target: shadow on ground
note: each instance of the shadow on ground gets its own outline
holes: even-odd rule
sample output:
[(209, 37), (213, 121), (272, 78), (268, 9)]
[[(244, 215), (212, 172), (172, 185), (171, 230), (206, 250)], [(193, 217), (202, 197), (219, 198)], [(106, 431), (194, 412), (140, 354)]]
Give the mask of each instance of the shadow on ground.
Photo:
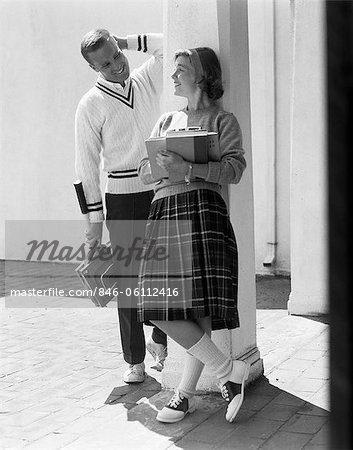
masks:
[[(122, 434), (117, 422), (101, 428), (99, 444), (104, 445), (117, 439), (122, 447), (139, 448), (144, 439), (148, 444), (148, 448), (166, 448), (174, 442), (173, 448), (190, 449), (224, 449), (267, 448), (271, 449), (288, 448), (324, 448), (329, 441), (329, 416), (327, 411), (284, 390), (270, 384), (267, 378), (263, 376), (246, 388), (245, 401), (234, 423), (228, 423), (224, 418), (226, 405), (220, 394), (214, 393), (197, 395), (197, 411), (186, 417), (183, 421), (172, 424), (159, 423), (156, 419), (157, 412), (164, 406), (171, 396), (170, 391), (161, 391), (159, 382), (148, 376), (147, 385), (118, 387), (114, 389), (106, 402), (112, 408), (122, 403), (126, 409), (127, 421), (125, 425), (126, 434)], [(74, 443), (81, 448), (93, 440), (93, 436), (86, 435)], [(135, 430), (132, 435), (129, 430)]]

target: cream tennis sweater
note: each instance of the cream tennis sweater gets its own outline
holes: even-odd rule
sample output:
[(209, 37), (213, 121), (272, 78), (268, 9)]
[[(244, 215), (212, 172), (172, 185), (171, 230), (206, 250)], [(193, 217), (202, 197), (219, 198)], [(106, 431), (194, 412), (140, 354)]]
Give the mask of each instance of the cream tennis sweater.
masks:
[(145, 51), (153, 55), (143, 65), (132, 71), (123, 88), (119, 83), (113, 83), (106, 80), (100, 75), (95, 85), (83, 96), (78, 105), (75, 118), (75, 165), (77, 178), (82, 181), (84, 191), (89, 211), (89, 222), (99, 222), (104, 220), (102, 197), (100, 186), (100, 170), (108, 172), (108, 180), (106, 188), (106, 192), (113, 194), (135, 193), (150, 190), (149, 186), (144, 185), (138, 176), (137, 169), (139, 162), (145, 154), (145, 140), (149, 137), (155, 123), (160, 115), (159, 106), (159, 100), (162, 89), (162, 56), (163, 34), (148, 34), (144, 35), (131, 35), (127, 37), (128, 50)]

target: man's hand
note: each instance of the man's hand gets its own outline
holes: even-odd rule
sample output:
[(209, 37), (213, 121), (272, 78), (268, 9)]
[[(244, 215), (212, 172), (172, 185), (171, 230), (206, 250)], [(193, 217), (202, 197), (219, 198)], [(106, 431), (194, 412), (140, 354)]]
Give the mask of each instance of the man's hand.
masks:
[(103, 222), (98, 222), (96, 223), (87, 223), (86, 236), (86, 241), (90, 249), (96, 246), (101, 244), (103, 227)]
[(126, 50), (127, 48), (127, 38), (125, 37), (120, 37), (113, 35), (114, 38), (117, 43), (119, 48), (122, 50)]

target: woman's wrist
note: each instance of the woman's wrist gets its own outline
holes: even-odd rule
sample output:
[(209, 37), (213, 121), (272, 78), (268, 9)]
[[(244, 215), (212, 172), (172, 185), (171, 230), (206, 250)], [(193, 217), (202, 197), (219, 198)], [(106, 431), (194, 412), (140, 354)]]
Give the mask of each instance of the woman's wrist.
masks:
[(180, 172), (181, 173), (184, 175), (186, 175), (188, 171), (189, 167), (189, 161), (183, 160)]
[(185, 176), (185, 180), (186, 184), (190, 184), (190, 182), (192, 174), (193, 165), (190, 161), (188, 164), (188, 168), (186, 173)]
[(195, 163), (193, 164), (192, 173), (193, 177), (202, 178), (202, 179), (206, 179), (208, 174), (208, 164), (195, 164)]

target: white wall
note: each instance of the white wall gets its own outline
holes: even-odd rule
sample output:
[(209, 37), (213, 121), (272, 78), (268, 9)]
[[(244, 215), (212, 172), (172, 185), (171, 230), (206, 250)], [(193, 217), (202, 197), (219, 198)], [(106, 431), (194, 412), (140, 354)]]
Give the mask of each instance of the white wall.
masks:
[[(29, 0), (25, 1), (0, 1), (1, 74), (1, 102), (0, 123), (1, 169), (0, 190), (2, 194), (0, 216), (0, 258), (5, 258), (4, 231), (5, 220), (41, 220), (82, 219), (71, 182), (76, 180), (74, 170), (74, 114), (79, 99), (95, 83), (96, 73), (87, 66), (80, 53), (81, 37), (92, 28), (104, 27), (121, 36), (129, 33), (162, 32), (162, 0), (67, 1), (49, 0), (45, 1)], [(146, 60), (146, 55), (128, 52), (131, 68)], [(7, 257), (15, 259), (22, 256), (10, 251)]]
[[(71, 183), (75, 180), (74, 167), (74, 113), (79, 99), (94, 83), (96, 75), (85, 63), (80, 54), (79, 47), (82, 36), (91, 28), (105, 27), (121, 35), (135, 32), (162, 31), (163, 0), (65, 1), (53, 0), (41, 1), (0, 1), (0, 30), (2, 59), (1, 88), (2, 108), (0, 112), (1, 127), (0, 134), (1, 169), (0, 188), (0, 258), (5, 258), (4, 225), (6, 219), (35, 219), (39, 220), (82, 219)], [(254, 187), (256, 273), (288, 273), (290, 269), (289, 184), (290, 149), (289, 122), (289, 87), (291, 72), (290, 0), (275, 0), (274, 36), (267, 33), (263, 12), (265, 4), (273, 0), (249, 0), (250, 66), (251, 74), (252, 132)], [(269, 138), (266, 123), (269, 119), (265, 109), (269, 107), (269, 83), (274, 83), (273, 115), (277, 162), (277, 258), (273, 269), (265, 269), (262, 263), (266, 255), (268, 208), (265, 140)], [(129, 52), (131, 66), (139, 64), (146, 56)], [(6, 257), (16, 259), (24, 256), (16, 249), (8, 249)], [(274, 80), (264, 79), (264, 70), (273, 65)], [(273, 48), (274, 61), (268, 61), (265, 50), (271, 44)], [(231, 64), (224, 59), (223, 66)]]
[[(252, 135), (254, 182), (255, 236), (256, 262), (256, 273), (289, 273), (290, 269), (289, 189), (290, 173), (290, 90), (291, 68), (291, 39), (290, 0), (249, 0), (249, 25)], [(270, 154), (273, 148), (276, 153), (276, 169), (275, 173), (277, 214), (275, 223), (277, 235), (276, 258), (273, 265), (267, 269), (262, 265), (269, 249), (267, 245), (269, 231), (268, 227), (272, 220), (269, 216), (271, 201), (271, 185), (269, 175)]]

